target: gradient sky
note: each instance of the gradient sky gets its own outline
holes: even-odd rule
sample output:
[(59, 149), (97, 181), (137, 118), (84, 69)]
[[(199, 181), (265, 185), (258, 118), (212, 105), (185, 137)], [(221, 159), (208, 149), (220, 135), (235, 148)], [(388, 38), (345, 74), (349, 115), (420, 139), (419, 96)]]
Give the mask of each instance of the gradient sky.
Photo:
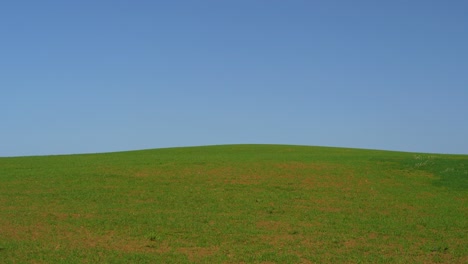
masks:
[(56, 1), (0, 1), (0, 156), (35, 155), (99, 152), (182, 146), (243, 143), (264, 143), (333, 146), (441, 153), (468, 153), (468, 1), (349, 1), (269, 0), (129, 1), (104, 0)]

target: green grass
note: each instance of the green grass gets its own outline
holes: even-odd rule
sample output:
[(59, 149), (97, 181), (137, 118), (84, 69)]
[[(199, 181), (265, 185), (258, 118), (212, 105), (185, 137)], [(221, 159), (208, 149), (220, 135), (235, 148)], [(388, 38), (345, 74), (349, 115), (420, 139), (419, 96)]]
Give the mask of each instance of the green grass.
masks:
[(5, 263), (324, 263), (468, 263), (468, 207), (468, 155), (445, 155), (318, 147), (271, 145), (226, 145), (83, 155), (0, 158), (0, 262)]

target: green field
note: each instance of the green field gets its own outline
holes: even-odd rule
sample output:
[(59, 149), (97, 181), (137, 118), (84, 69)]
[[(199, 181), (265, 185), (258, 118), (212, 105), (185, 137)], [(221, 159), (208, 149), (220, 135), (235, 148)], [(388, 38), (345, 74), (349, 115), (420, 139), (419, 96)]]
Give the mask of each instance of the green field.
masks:
[(468, 156), (413, 153), (338, 148), (274, 145), (227, 145), (216, 146), (160, 149), (100, 154), (0, 158), (0, 263), (468, 263)]

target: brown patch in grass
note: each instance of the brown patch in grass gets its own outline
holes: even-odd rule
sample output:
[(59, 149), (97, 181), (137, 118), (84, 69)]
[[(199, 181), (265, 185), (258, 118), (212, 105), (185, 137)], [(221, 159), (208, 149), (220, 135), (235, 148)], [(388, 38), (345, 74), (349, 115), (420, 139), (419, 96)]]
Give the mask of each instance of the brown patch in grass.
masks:
[(213, 246), (211, 247), (197, 247), (179, 248), (177, 251), (187, 255), (188, 259), (192, 262), (197, 262), (201, 260), (206, 257), (216, 254), (219, 250), (219, 246)]
[(335, 213), (343, 211), (343, 209), (341, 208), (333, 207), (327, 206), (329, 207), (321, 207), (317, 209), (321, 211), (323, 212), (326, 212)]
[(300, 244), (304, 246), (307, 249), (311, 249), (323, 246), (324, 242), (316, 240), (310, 237), (301, 237), (300, 240)]
[(359, 189), (366, 188), (370, 185), (370, 182), (365, 179), (360, 178), (355, 176), (354, 171), (350, 169), (345, 172), (339, 172), (337, 177), (333, 171), (325, 171), (318, 174), (313, 174), (309, 175), (302, 180), (301, 185), (303, 188), (312, 189), (336, 189), (342, 192), (348, 192)]
[[(432, 243), (424, 238), (417, 238), (413, 237), (407, 238), (414, 242), (408, 249), (403, 245), (395, 241), (395, 239), (389, 236), (372, 232), (367, 235), (357, 238), (353, 238), (343, 242), (343, 247), (336, 252), (343, 253), (353, 251), (359, 251), (363, 248), (372, 246), (375, 249), (383, 256), (389, 257), (399, 257), (402, 253), (408, 259), (408, 253), (411, 252), (411, 263), (468, 263), (468, 256), (462, 257), (458, 257), (454, 256), (450, 249), (446, 250), (442, 249), (438, 251), (431, 252), (427, 250), (427, 243)], [(463, 244), (463, 241), (458, 241), (451, 244), (456, 244), (460, 243)]]
[(207, 176), (213, 181), (220, 181), (225, 184), (239, 184), (244, 185), (259, 184), (262, 180), (262, 176), (256, 173), (254, 169), (249, 170), (248, 168), (238, 169), (228, 166), (226, 167), (222, 167), (214, 168), (201, 172), (206, 176)]
[(234, 177), (233, 177), (230, 179), (225, 179), (224, 182), (230, 184), (236, 184), (247, 185), (258, 184), (261, 182), (262, 178), (261, 176), (255, 175), (248, 175), (245, 174)]
[(376, 243), (381, 244), (386, 246), (380, 248), (382, 253), (389, 251), (390, 252), (399, 252), (396, 249), (397, 247), (400, 253), (403, 250), (401, 245), (398, 244), (396, 245), (389, 243), (384, 243), (381, 241), (388, 241), (390, 237), (386, 235), (382, 235), (375, 232), (371, 232), (366, 235), (359, 237), (355, 238), (351, 238), (347, 240), (342, 242), (342, 248), (337, 251), (342, 253), (357, 250), (361, 250), (358, 248), (361, 248), (372, 245), (374, 246)]
[(144, 178), (155, 177), (163, 175), (165, 173), (159, 168), (145, 168), (147, 169), (142, 169), (131, 172), (130, 176), (138, 178)]
[(302, 258), (300, 259), (300, 263), (307, 264), (311, 264), (314, 263), (308, 260), (309, 259)]
[(332, 169), (336, 167), (335, 165), (326, 164), (322, 163), (318, 164), (316, 163), (312, 163), (292, 162), (288, 162), (286, 163), (278, 163), (274, 164), (274, 167), (281, 169), (293, 170), (302, 169), (307, 169), (319, 171), (328, 170)]
[(290, 224), (285, 222), (277, 221), (260, 221), (255, 225), (259, 228), (261, 228), (269, 230), (289, 230), (290, 228)]
[(48, 229), (47, 225), (40, 223), (35, 223), (34, 225), (30, 226), (18, 225), (12, 224), (8, 222), (1, 223), (0, 234), (1, 236), (15, 240), (33, 240), (33, 241), (41, 239), (43, 233), (47, 233), (49, 229)]
[(346, 248), (353, 248), (357, 246), (362, 242), (357, 240), (359, 239), (350, 239), (352, 240), (348, 240), (343, 243)]
[(213, 176), (215, 176), (215, 178), (225, 178), (225, 177), (233, 175), (234, 169), (231, 167), (216, 167), (218, 168), (213, 168), (206, 171), (206, 175)]
[(160, 244), (156, 251), (158, 253), (162, 254), (169, 253), (172, 249), (167, 242), (164, 242)]
[(128, 252), (147, 252), (152, 250), (146, 246), (147, 240), (119, 236), (112, 231), (102, 234), (98, 234), (87, 228), (83, 227), (73, 227), (65, 224), (55, 225), (48, 223), (38, 222), (32, 225), (18, 225), (5, 222), (0, 223), (2, 227), (0, 230), (0, 236), (9, 239), (20, 241), (48, 241), (49, 245), (43, 246), (57, 249), (62, 248), (100, 248)]
[(87, 214), (69, 213), (43, 213), (42, 216), (46, 218), (49, 217), (51, 217), (58, 220), (75, 219), (81, 219), (79, 218), (86, 219), (90, 219), (94, 217), (95, 216), (91, 214)]
[(370, 233), (369, 232), (368, 238), (371, 239), (376, 239), (378, 236), (378, 234), (374, 232)]
[(266, 241), (272, 246), (276, 248), (280, 248), (289, 247), (289, 245), (294, 244), (299, 244), (301, 240), (302, 236), (301, 235), (287, 234), (279, 234), (275, 235), (267, 235), (263, 237), (263, 240)]
[(148, 240), (143, 238), (139, 238), (141, 239), (130, 237), (120, 236), (113, 231), (108, 232), (103, 234), (97, 234), (88, 229), (83, 227), (73, 230), (63, 230), (59, 231), (61, 240), (67, 247), (76, 248), (101, 248), (125, 252), (147, 252), (154, 251), (156, 250), (148, 246)]
[(150, 176), (151, 174), (152, 176), (152, 173), (146, 170), (141, 170), (143, 171), (137, 171), (133, 173), (133, 176), (139, 178), (146, 178)]
[(97, 172), (104, 175), (110, 175), (123, 176), (139, 178), (145, 178), (162, 175), (163, 171), (159, 168), (154, 168), (156, 167), (151, 168), (137, 169), (126, 169), (111, 167), (105, 167), (97, 169)]

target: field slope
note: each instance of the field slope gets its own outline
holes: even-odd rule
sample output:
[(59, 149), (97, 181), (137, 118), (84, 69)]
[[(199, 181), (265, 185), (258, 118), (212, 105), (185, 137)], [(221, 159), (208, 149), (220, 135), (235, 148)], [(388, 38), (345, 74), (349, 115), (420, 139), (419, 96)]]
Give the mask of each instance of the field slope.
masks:
[(0, 158), (0, 262), (5, 263), (327, 263), (468, 263), (468, 156), (412, 153), (336, 148), (274, 145), (226, 145), (214, 146), (162, 149), (102, 154)]

